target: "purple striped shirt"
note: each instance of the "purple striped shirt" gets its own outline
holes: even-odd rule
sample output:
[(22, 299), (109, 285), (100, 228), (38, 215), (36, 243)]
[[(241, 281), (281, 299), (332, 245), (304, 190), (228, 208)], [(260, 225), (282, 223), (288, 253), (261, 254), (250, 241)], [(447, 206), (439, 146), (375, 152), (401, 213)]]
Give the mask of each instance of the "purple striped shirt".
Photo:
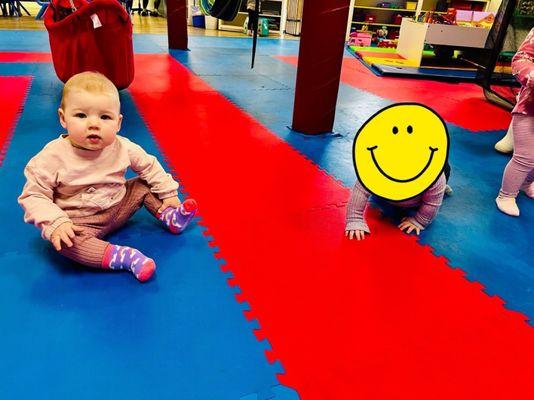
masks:
[[(445, 175), (442, 173), (436, 182), (423, 193), (411, 199), (399, 202), (388, 202), (399, 207), (407, 208), (418, 207), (416, 214), (412, 217), (409, 217), (410, 221), (419, 228), (423, 229), (430, 224), (435, 217), (442, 203), (446, 185)], [(364, 212), (371, 194), (363, 187), (359, 181), (356, 181), (347, 205), (346, 226), (346, 230), (361, 230), (367, 233), (371, 233), (364, 217)]]

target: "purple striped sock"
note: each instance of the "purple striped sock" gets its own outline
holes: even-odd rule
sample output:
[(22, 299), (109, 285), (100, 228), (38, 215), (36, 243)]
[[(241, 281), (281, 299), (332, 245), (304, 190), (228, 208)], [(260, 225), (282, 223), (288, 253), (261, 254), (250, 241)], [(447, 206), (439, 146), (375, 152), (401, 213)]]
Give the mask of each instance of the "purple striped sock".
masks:
[(156, 268), (154, 261), (150, 258), (145, 256), (137, 249), (126, 246), (122, 246), (110, 244), (106, 248), (102, 264), (104, 268), (107, 268), (115, 270), (127, 270), (133, 273), (134, 275), (139, 281), (143, 282), (149, 279), (153, 274)]
[(167, 207), (158, 217), (171, 232), (175, 234), (178, 234), (184, 231), (190, 222), (193, 218), (197, 210), (197, 206), (196, 202), (192, 199), (188, 199), (177, 208)]

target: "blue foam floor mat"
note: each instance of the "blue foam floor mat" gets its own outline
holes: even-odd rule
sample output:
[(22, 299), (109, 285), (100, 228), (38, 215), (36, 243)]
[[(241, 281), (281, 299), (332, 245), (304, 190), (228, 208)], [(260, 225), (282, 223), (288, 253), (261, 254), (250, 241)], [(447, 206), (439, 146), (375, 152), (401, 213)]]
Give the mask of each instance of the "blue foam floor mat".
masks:
[[(159, 266), (155, 280), (141, 286), (129, 273), (108, 273), (75, 266), (72, 262), (58, 255), (39, 235), (37, 229), (22, 222), (22, 209), (15, 203), (24, 182), (23, 169), (27, 161), (47, 142), (62, 133), (57, 118), (61, 84), (55, 77), (51, 64), (0, 64), (0, 76), (31, 75), (35, 77), (0, 173), (0, 178), (4, 185), (0, 215), (4, 225), (10, 227), (9, 234), (0, 237), (0, 262), (5, 266), (0, 283), (0, 328), (2, 332), (0, 372), (1, 399), (58, 398), (199, 399), (271, 398), (296, 399), (293, 390), (280, 386), (275, 373), (282, 372), (280, 364), (268, 364), (264, 352), (269, 346), (266, 341), (258, 342), (253, 332), (255, 321), (248, 322), (242, 314), (247, 305), (238, 303), (224, 273), (199, 225), (194, 223), (184, 235), (174, 236), (165, 231), (146, 211), (141, 211), (121, 230), (109, 237), (111, 241), (137, 247), (154, 258)], [(121, 93), (124, 119), (122, 132), (154, 155), (161, 156), (127, 93)]]

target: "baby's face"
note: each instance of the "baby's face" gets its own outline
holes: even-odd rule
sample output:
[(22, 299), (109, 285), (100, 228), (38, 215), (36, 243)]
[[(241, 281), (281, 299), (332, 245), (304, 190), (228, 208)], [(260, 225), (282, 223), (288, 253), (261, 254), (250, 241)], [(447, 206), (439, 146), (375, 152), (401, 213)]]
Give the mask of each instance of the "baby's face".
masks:
[(100, 150), (113, 143), (117, 134), (121, 127), (122, 117), (120, 113), (120, 105), (116, 97), (111, 94), (101, 93), (91, 93), (81, 89), (74, 89), (66, 95), (64, 109), (58, 109), (61, 126), (67, 130), (69, 138), (74, 145), (89, 150)]

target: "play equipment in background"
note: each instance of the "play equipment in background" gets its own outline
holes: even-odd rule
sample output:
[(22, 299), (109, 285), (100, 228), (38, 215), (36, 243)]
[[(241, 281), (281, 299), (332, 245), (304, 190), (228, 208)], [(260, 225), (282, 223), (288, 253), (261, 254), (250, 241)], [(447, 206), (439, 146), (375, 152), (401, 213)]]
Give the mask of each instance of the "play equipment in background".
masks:
[(379, 43), (387, 38), (388, 34), (388, 31), (386, 26), (382, 26), (381, 28), (376, 31), (376, 42)]
[(478, 27), (481, 28), (490, 29), (495, 21), (495, 14), (492, 12), (470, 11), (466, 10), (457, 10), (456, 17), (456, 23), (460, 26)]
[(394, 40), (386, 39), (381, 41), (380, 41), (377, 46), (380, 48), (396, 48), (398, 43), (398, 40), (396, 39)]
[[(200, 0), (200, 8), (204, 14), (220, 19), (228, 21), (234, 20), (238, 13), (241, 6), (242, 0)], [(253, 29), (253, 35), (251, 68), (254, 67), (255, 56), (256, 52), (258, 32), (259, 26), (258, 26), (260, 18), (254, 20)], [(260, 0), (255, 0), (255, 10), (260, 10)], [(262, 33), (266, 32), (262, 23)], [(268, 36), (268, 21), (267, 23), (267, 34)]]
[(365, 16), (365, 22), (370, 23), (375, 23), (376, 21), (376, 16), (372, 14), (369, 14)]
[(195, 4), (191, 4), (189, 9), (191, 20), (190, 19), (190, 24), (194, 27), (201, 28), (205, 28), (205, 16), (202, 11), (200, 5)]
[(519, 85), (516, 79), (510, 74), (505, 75), (497, 72), (505, 38), (508, 32), (515, 29), (513, 25), (517, 2), (516, 0), (502, 0), (501, 4), (498, 11), (495, 16), (495, 20), (490, 30), (486, 44), (486, 51), (476, 59), (478, 65), (477, 78), (477, 82), (482, 88), (485, 98), (489, 101), (507, 110), (511, 110), (514, 106), (516, 102), (515, 94)]
[[(261, 37), (265, 37), (269, 36), (269, 20), (266, 18), (262, 17), (258, 18), (258, 35)], [(247, 16), (244, 22), (243, 27), (243, 33), (247, 35), (248, 29), (249, 17)]]
[(36, 20), (42, 19), (44, 16), (44, 14), (50, 3), (47, 1), (36, 0), (37, 4), (42, 7), (40, 9), (38, 12), (35, 17)]
[[(474, 82), (481, 86), (487, 100), (508, 110), (513, 108), (518, 88), (518, 84), (511, 74), (510, 58), (514, 53), (501, 52), (504, 37), (508, 28), (514, 28), (510, 23), (512, 16), (515, 22), (528, 21), (532, 27), (530, 16), (517, 16), (517, 9), (521, 9), (521, 2), (517, 8), (515, 0), (503, 0), (496, 13), (460, 10), (456, 9), (456, 21), (458, 25), (465, 24), (469, 26), (437, 26), (433, 24), (427, 25), (426, 34), (430, 28), (442, 32), (452, 32), (465, 30), (485, 37), (482, 46), (460, 46), (449, 41), (450, 45), (439, 46), (433, 41), (425, 41), (422, 50), (422, 56), (419, 62), (415, 62), (408, 57), (403, 57), (388, 46), (394, 45), (383, 40), (378, 47), (361, 47), (349, 44), (348, 50), (368, 68), (378, 76), (400, 76), (438, 80)], [(454, 12), (448, 9), (447, 25), (452, 25)], [(418, 24), (416, 22), (403, 20), (402, 23)], [(523, 0), (530, 4), (534, 4), (534, 0)], [(531, 9), (523, 6), (524, 11)], [(461, 54), (456, 50), (455, 46), (460, 50)], [(429, 50), (431, 44), (433, 51)]]
[[(456, 25), (460, 25), (461, 18), (467, 17), (469, 15), (472, 19), (473, 12), (466, 11), (461, 10), (457, 10), (453, 8), (448, 8), (445, 14), (432, 11), (428, 11), (420, 14), (417, 20), (420, 22), (436, 24)], [(463, 26), (476, 26), (473, 24), (466, 24)], [(485, 13), (484, 17), (493, 13)], [(463, 12), (464, 14), (460, 14)]]
[(516, 16), (522, 16), (534, 18), (534, 0), (521, 0), (523, 1), (519, 1), (519, 3), (516, 9)]
[(400, 25), (402, 21), (403, 15), (399, 13), (400, 14), (397, 14), (393, 15), (392, 20), (392, 24), (401, 26)]
[(530, 30), (534, 24), (534, 0), (518, 0), (517, 5), (514, 11), (513, 18), (511, 22), (512, 28), (514, 32), (510, 32), (515, 37), (515, 31), (530, 31)]
[(457, 23), (457, 10), (453, 8), (448, 8), (446, 14), (437, 14), (439, 18), (438, 19), (439, 23), (441, 23), (451, 25), (456, 25)]
[(372, 36), (373, 35), (369, 32), (359, 32), (355, 31), (350, 34), (349, 37), (348, 45), (351, 46), (361, 46), (359, 47), (367, 46), (371, 46)]
[(106, 76), (120, 89), (128, 88), (134, 77), (134, 71), (132, 37), (132, 27), (130, 16), (117, 0), (94, 0), (90, 2), (83, 0), (52, 0), (45, 14), (44, 22), (49, 35), (50, 46), (55, 70), (58, 78), (65, 83), (71, 76), (84, 71), (98, 71)]
[(200, 0), (199, 4), (202, 11), (205, 15), (209, 15), (216, 18), (229, 21), (233, 20), (237, 16), (242, 0)]

